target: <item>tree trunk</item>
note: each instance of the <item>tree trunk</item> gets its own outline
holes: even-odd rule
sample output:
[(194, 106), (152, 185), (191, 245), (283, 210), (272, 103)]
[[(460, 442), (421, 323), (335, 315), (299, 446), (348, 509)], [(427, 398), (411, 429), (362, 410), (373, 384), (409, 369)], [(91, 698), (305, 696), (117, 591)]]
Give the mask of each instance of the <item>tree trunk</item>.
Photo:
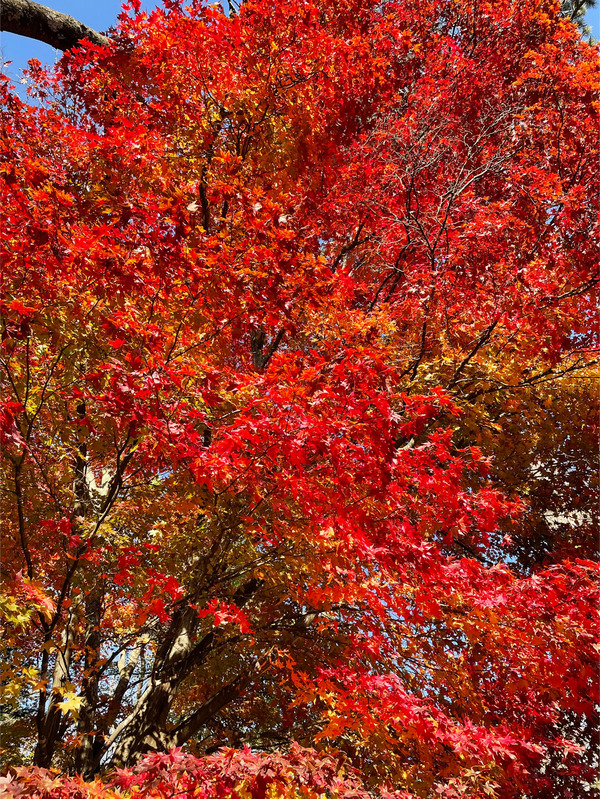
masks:
[(95, 773), (98, 746), (101, 742), (96, 734), (96, 718), (99, 699), (99, 690), (98, 681), (99, 677), (98, 664), (101, 644), (100, 627), (102, 616), (102, 608), (104, 589), (104, 586), (95, 587), (86, 598), (85, 617), (86, 621), (83, 689), (82, 704), (80, 708), (77, 728), (78, 744), (75, 755), (75, 770), (86, 779), (92, 779)]
[(71, 612), (62, 634), (61, 648), (57, 650), (56, 659), (53, 674), (52, 689), (50, 694), (48, 708), (43, 719), (34, 756), (34, 764), (43, 768), (50, 768), (59, 734), (60, 727), (63, 716), (59, 704), (63, 697), (63, 690), (65, 685), (69, 680), (69, 673), (71, 661), (72, 642), (74, 631), (75, 615)]

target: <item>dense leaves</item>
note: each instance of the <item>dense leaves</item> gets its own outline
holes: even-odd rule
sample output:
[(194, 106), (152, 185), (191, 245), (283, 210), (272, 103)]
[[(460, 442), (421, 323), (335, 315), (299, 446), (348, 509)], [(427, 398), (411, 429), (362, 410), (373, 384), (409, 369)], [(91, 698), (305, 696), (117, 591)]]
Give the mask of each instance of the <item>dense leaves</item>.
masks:
[[(147, 755), (138, 766), (132, 770), (117, 772), (107, 784), (99, 781), (85, 783), (79, 778), (62, 778), (44, 769), (16, 768), (16, 774), (4, 779), (0, 783), (8, 797), (18, 797), (25, 794), (33, 799), (91, 799), (96, 796), (111, 799), (126, 796), (164, 797), (177, 795), (182, 798), (225, 799), (241, 796), (257, 799), (272, 795), (294, 798), (298, 796), (315, 799), (324, 795), (334, 795), (343, 799), (369, 799), (370, 794), (366, 791), (357, 773), (344, 762), (292, 744), (290, 752), (284, 756), (276, 754), (255, 754), (248, 750), (222, 750), (219, 754), (200, 759), (187, 755), (176, 749), (167, 754)], [(401, 794), (384, 792), (382, 799), (403, 799)]]
[[(598, 272), (597, 55), (553, 2), (394, 2), (290, 0), (246, 4), (227, 16), (217, 7), (169, 2), (148, 16), (133, 3), (125, 10), (107, 48), (85, 45), (66, 54), (53, 74), (31, 64), (31, 106), (4, 88), (5, 272), (2, 351), (6, 392), (2, 407), (4, 571), (6, 753), (9, 764), (36, 764), (7, 776), (9, 790), (56, 796), (131, 791), (146, 795), (359, 796), (378, 790), (418, 797), (584, 797), (595, 779), (599, 708), (596, 684), (598, 575), (593, 517), (597, 503), (597, 396), (593, 384)], [(52, 776), (51, 766), (90, 778), (111, 772), (107, 786)]]

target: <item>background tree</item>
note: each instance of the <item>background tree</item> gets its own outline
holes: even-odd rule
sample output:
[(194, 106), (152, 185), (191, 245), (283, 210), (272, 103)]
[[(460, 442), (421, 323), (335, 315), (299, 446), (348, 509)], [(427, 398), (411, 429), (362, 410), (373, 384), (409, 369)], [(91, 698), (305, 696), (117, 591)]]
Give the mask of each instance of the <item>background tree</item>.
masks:
[(575, 22), (583, 33), (587, 35), (591, 34), (590, 28), (585, 21), (585, 17), (589, 10), (596, 7), (596, 0), (564, 0), (561, 5), (561, 9), (563, 14)]

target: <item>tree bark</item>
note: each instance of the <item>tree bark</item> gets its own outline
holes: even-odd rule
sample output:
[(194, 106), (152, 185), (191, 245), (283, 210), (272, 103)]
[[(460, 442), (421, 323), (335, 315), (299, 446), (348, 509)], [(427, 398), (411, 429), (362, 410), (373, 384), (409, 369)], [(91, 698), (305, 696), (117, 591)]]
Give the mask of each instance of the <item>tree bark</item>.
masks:
[(61, 648), (57, 650), (56, 661), (53, 672), (52, 689), (50, 694), (48, 708), (42, 721), (33, 760), (34, 765), (44, 768), (50, 768), (59, 734), (60, 727), (63, 716), (59, 704), (63, 697), (63, 690), (70, 677), (70, 671), (72, 648), (72, 643), (74, 635), (75, 615), (71, 612), (62, 634)]
[(0, 30), (41, 41), (57, 49), (65, 51), (74, 47), (83, 39), (87, 39), (95, 45), (106, 46), (112, 42), (109, 38), (85, 25), (69, 15), (58, 12), (30, 0), (0, 0)]

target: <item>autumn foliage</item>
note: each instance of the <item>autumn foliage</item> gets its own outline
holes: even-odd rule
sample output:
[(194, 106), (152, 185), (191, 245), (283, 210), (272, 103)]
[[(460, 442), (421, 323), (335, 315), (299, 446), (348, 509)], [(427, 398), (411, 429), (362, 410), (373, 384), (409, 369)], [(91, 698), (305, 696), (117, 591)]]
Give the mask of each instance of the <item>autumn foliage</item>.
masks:
[(3, 476), (4, 758), (9, 770), (1, 786), (10, 796), (63, 797), (389, 797), (584, 797), (593, 787), (598, 754), (598, 570), (594, 513), (597, 506), (597, 396), (593, 379), (598, 271), (598, 57), (549, 0), (326, 0), (249, 0), (237, 11), (168, 1), (149, 16), (129, 3), (106, 49), (86, 44), (66, 54), (52, 73), (31, 64), (29, 105), (3, 84)]

